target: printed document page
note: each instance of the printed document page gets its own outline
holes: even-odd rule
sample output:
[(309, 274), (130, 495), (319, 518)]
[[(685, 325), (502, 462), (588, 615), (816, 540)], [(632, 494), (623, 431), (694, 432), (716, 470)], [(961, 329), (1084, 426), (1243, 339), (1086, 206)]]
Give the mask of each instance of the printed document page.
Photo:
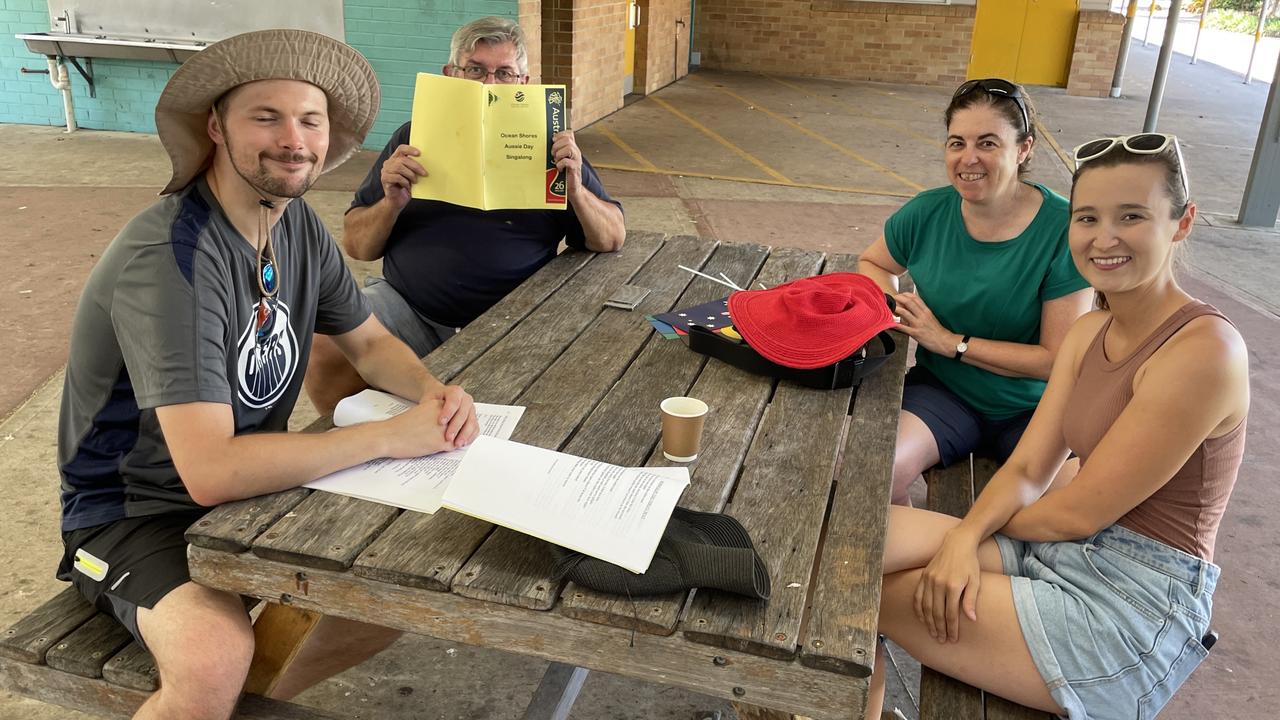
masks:
[(565, 176), (557, 170), (552, 153), (553, 136), (567, 127), (563, 87), (535, 85), (486, 85), (488, 93), (484, 130), (485, 156), (485, 208), (564, 209), (567, 205), (567, 190)]
[(414, 405), (411, 401), (389, 393), (372, 389), (365, 389), (358, 394), (342, 399), (335, 408), (333, 420), (335, 426), (344, 427), (365, 422), (384, 420), (402, 413)]
[(496, 438), (479, 437), (458, 468), (443, 497), (441, 506), (570, 548), (641, 574), (647, 569), (679, 497), (690, 482), (687, 468), (626, 468)]
[[(401, 459), (381, 458), (339, 471), (305, 484), (309, 488), (341, 494), (430, 514), (439, 509), (441, 497), (463, 458), (475, 446), (417, 458)], [(366, 390), (340, 402), (335, 411), (335, 424), (341, 426), (389, 418), (407, 410), (413, 404), (397, 396), (374, 390)], [(510, 437), (524, 411), (523, 407), (475, 403), (481, 434), (505, 439)]]

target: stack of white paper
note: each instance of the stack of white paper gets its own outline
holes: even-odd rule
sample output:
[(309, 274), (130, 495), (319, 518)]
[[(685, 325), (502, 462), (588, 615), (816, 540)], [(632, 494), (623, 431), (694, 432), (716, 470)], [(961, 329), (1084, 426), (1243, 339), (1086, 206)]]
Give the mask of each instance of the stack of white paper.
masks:
[[(440, 500), (449, 481), (470, 447), (417, 458), (403, 459), (381, 458), (339, 471), (305, 484), (309, 488), (345, 495), (426, 513), (433, 513), (440, 508)], [(340, 402), (334, 412), (335, 426), (346, 426), (389, 418), (407, 410), (413, 403), (397, 396), (374, 390), (365, 390)], [(523, 407), (475, 403), (481, 434), (505, 439), (510, 437), (524, 411)]]
[(442, 506), (599, 558), (642, 574), (648, 567), (678, 499), (690, 482), (687, 467), (626, 468), (505, 440), (481, 436), (475, 443), (456, 471), (443, 496)]
[[(309, 487), (428, 513), (443, 507), (558, 544), (642, 574), (648, 567), (678, 499), (690, 482), (687, 467), (627, 468), (508, 441), (525, 408), (476, 403), (482, 434), (469, 448), (419, 458), (374, 460), (305, 484)], [(346, 425), (388, 418), (407, 410), (413, 403), (378, 391), (367, 390), (341, 402), (335, 411), (335, 424)]]

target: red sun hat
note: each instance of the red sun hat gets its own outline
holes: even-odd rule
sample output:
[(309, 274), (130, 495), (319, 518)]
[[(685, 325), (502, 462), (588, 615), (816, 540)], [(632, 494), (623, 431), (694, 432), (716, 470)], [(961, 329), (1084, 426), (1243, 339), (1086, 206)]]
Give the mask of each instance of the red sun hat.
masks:
[(766, 290), (734, 292), (728, 298), (728, 308), (734, 327), (752, 348), (765, 358), (782, 366), (800, 369), (809, 369), (828, 366), (851, 355), (877, 334), (897, 325), (882, 290), (870, 277), (861, 274), (842, 272), (802, 278)]

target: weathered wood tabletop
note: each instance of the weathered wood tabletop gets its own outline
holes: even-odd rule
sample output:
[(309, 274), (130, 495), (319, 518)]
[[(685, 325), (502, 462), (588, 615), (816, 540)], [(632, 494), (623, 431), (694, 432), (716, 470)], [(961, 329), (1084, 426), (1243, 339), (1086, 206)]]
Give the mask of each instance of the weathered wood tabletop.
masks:
[[(754, 288), (820, 272), (855, 270), (855, 257), (631, 232), (622, 251), (607, 255), (566, 251), (425, 360), (439, 379), (464, 386), (479, 401), (528, 407), (512, 439), (625, 466), (668, 465), (659, 448), (659, 401), (687, 393), (712, 407), (682, 507), (732, 514), (748, 529), (769, 569), (773, 588), (770, 601), (754, 601), (712, 590), (628, 600), (553, 580), (551, 555), (545, 542), (445, 510), (429, 515), (301, 488), (216, 508), (188, 531), (192, 577), (203, 584), (317, 612), (681, 687), (747, 705), (816, 718), (861, 718), (875, 646), (882, 550), (907, 343), (900, 337), (896, 355), (856, 390), (816, 390), (745, 373), (655, 334), (643, 316), (724, 297), (727, 288), (677, 269), (680, 264)], [(602, 302), (627, 283), (652, 289), (634, 312), (602, 307)]]

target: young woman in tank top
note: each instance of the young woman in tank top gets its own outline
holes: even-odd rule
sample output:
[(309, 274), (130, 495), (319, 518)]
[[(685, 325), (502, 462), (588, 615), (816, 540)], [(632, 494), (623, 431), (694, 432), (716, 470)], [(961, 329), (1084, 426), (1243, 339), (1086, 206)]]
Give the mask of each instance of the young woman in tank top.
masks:
[[(1148, 134), (1092, 141), (1077, 148), (1069, 237), (1074, 264), (1098, 292), (1099, 308), (1077, 320), (1064, 341), (1042, 399), (1022, 439), (963, 520), (917, 509), (892, 507), (887, 533), (880, 630), (929, 667), (1016, 702), (1077, 719), (1153, 717), (1208, 653), (1204, 645), (1219, 568), (1212, 562), (1215, 536), (1242, 458), (1249, 397), (1247, 351), (1239, 332), (1217, 310), (1191, 297), (1176, 283), (1172, 259), (1193, 228), (1195, 213), (1177, 140), (1170, 135)], [(1070, 451), (1081, 457), (1081, 470), (1069, 483), (1047, 490)], [(883, 662), (877, 660), (867, 718), (878, 718), (883, 694)]]

